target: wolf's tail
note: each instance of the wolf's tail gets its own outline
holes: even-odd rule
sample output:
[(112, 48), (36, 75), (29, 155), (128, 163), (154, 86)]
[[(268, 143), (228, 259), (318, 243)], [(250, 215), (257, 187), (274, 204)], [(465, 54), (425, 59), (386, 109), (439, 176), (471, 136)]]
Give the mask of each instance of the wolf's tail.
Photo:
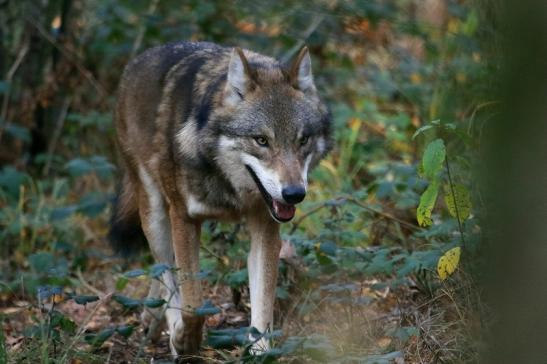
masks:
[(108, 235), (108, 239), (115, 253), (124, 256), (128, 256), (138, 252), (147, 247), (147, 241), (142, 229), (138, 206), (138, 197), (133, 184), (126, 173), (116, 195), (113, 200), (112, 212), (110, 224), (110, 230)]

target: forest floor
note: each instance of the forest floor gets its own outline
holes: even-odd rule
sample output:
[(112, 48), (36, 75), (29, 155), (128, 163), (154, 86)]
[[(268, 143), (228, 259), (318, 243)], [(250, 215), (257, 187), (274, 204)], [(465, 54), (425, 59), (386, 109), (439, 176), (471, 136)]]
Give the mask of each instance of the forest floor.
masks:
[[(452, 301), (448, 290), (441, 290), (438, 295), (427, 300), (416, 289), (406, 286), (391, 290), (388, 280), (334, 281), (331, 276), (320, 276), (312, 285), (313, 289), (290, 292), (290, 299), (278, 300), (276, 307), (276, 327), (283, 332), (275, 341), (283, 349), (278, 360), (284, 362), (426, 363), (461, 358), (462, 353), (453, 351), (461, 333), (454, 325), (458, 318), (457, 304)], [(140, 318), (142, 309), (128, 310), (111, 298), (118, 291), (119, 267), (136, 268), (136, 264), (114, 258), (106, 259), (98, 257), (89, 261), (84, 278), (80, 271), (71, 278), (77, 281), (78, 294), (99, 296), (100, 300), (82, 305), (72, 300), (56, 299), (55, 309), (71, 319), (78, 327), (74, 335), (57, 347), (48, 345), (49, 356), (58, 358), (66, 356), (70, 363), (168, 363), (172, 361), (168, 345), (168, 334), (165, 330), (155, 343), (148, 340)], [(51, 304), (40, 307), (15, 295), (5, 295), (0, 298), (0, 316), (4, 318), (5, 340), (9, 355), (16, 362), (34, 362), (32, 355), (41, 351), (28, 349), (41, 343), (29, 337), (27, 328), (44, 318)], [(222, 311), (206, 318), (205, 331), (249, 326), (250, 310), (248, 291), (245, 287), (235, 292), (226, 285), (205, 285), (204, 296)], [(244, 346), (221, 349), (210, 347), (206, 338), (199, 357), (205, 362), (237, 362), (245, 358)], [(81, 337), (107, 328), (128, 325), (136, 328), (128, 339), (115, 334), (101, 345), (93, 347), (84, 342)], [(150, 280), (136, 278), (128, 281), (122, 292), (126, 296), (139, 298), (146, 297)], [(298, 256), (282, 257), (288, 265), (291, 279), (298, 279), (299, 272)], [(300, 351), (286, 352), (286, 343), (298, 337)]]

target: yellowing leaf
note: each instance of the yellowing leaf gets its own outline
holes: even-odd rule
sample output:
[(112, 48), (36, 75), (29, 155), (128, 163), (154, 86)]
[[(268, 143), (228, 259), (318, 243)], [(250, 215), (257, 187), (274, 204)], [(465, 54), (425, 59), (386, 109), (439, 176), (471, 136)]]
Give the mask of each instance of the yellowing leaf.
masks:
[(437, 271), (440, 279), (444, 281), (449, 276), (457, 269), (459, 263), (461, 252), (461, 247), (456, 247), (449, 250), (442, 256), (439, 259), (437, 267)]
[(453, 185), (452, 188), (448, 184), (444, 186), (445, 202), (449, 211), (450, 215), (457, 219), (459, 214), (460, 223), (461, 222), (465, 221), (469, 216), (472, 208), (469, 191), (467, 189), (464, 185), (458, 184)]
[(55, 303), (61, 303), (64, 301), (64, 297), (63, 294), (53, 294), (52, 297), (52, 301)]
[(431, 216), (433, 208), (434, 208), (438, 193), (438, 182), (434, 180), (427, 188), (421, 196), (419, 205), (417, 209), (417, 220), (420, 226), (426, 227), (432, 224)]
[(357, 118), (352, 118), (349, 123), (350, 128), (353, 132), (357, 132), (360, 128), (362, 124), (362, 120)]

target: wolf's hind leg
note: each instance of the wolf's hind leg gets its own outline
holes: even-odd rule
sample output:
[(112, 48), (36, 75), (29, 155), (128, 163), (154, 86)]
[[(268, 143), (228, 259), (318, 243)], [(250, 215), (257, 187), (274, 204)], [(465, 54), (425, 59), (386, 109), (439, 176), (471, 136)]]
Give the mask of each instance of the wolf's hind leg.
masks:
[[(144, 188), (139, 195), (139, 209), (143, 230), (149, 243), (152, 254), (158, 263), (164, 263), (175, 268), (174, 255), (171, 239), (171, 227), (169, 219), (166, 212), (166, 206), (159, 188), (143, 167), (139, 168), (139, 177)], [(179, 331), (182, 326), (181, 307), (181, 301), (176, 282), (176, 278), (171, 270), (167, 270), (160, 278), (161, 282), (157, 281), (157, 286), (152, 286), (149, 294), (156, 294), (155, 290), (159, 289), (160, 297), (167, 301), (167, 308), (165, 311), (165, 318), (171, 338)], [(172, 354), (177, 355), (176, 349), (170, 340)]]

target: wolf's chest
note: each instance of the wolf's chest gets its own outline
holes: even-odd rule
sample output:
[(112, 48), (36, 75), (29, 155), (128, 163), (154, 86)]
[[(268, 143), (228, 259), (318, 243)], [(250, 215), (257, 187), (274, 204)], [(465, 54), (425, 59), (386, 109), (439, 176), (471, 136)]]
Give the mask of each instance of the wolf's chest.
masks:
[(240, 219), (240, 214), (238, 210), (212, 206), (204, 202), (199, 200), (195, 195), (189, 194), (191, 195), (187, 196), (186, 203), (187, 213), (189, 217), (196, 219), (211, 219), (226, 220), (231, 221)]

